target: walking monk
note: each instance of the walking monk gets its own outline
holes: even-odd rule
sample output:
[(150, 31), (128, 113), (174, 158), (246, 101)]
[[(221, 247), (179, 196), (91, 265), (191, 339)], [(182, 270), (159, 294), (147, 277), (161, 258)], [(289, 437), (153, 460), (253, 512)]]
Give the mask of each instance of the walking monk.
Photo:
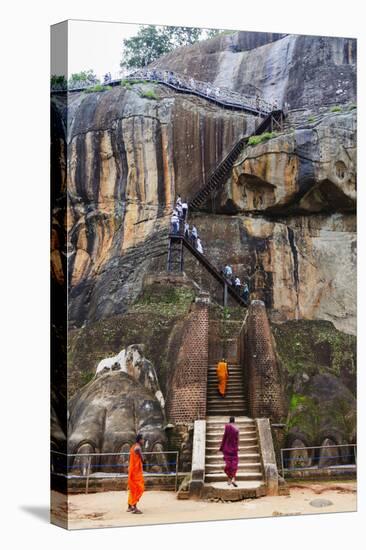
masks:
[(128, 487), (129, 491), (128, 500), (128, 507), (127, 512), (131, 512), (136, 514), (140, 514), (143, 512), (136, 507), (144, 491), (143, 465), (142, 446), (144, 442), (142, 434), (138, 434), (136, 437), (136, 443), (131, 446), (130, 453), (128, 475)]
[(218, 363), (216, 371), (218, 379), (218, 390), (221, 396), (224, 397), (226, 392), (226, 388), (228, 379), (229, 372), (228, 371), (228, 367), (227, 363), (224, 358)]
[(220, 448), (220, 451), (223, 452), (225, 464), (224, 470), (227, 476), (228, 480), (228, 485), (232, 485), (237, 488), (237, 485), (235, 479), (237, 473), (238, 465), (239, 431), (235, 424), (235, 418), (230, 416), (230, 422), (225, 425), (225, 429)]

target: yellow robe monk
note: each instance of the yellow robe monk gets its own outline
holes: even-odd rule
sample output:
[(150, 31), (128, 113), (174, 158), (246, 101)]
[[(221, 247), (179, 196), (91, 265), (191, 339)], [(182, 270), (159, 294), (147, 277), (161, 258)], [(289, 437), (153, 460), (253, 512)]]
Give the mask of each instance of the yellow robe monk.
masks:
[(220, 361), (217, 366), (218, 388), (219, 393), (223, 396), (225, 395), (228, 378), (228, 366), (226, 361)]
[(128, 474), (128, 487), (129, 491), (128, 500), (128, 506), (136, 506), (142, 495), (144, 491), (143, 465), (142, 462), (141, 457), (139, 452), (136, 452), (136, 448), (140, 448), (140, 444), (136, 443), (130, 448), (130, 454)]

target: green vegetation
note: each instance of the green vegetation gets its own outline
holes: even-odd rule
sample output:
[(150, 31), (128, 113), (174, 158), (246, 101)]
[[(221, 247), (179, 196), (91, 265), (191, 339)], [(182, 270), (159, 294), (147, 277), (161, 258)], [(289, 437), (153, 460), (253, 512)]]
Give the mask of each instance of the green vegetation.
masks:
[(70, 89), (84, 86), (94, 86), (101, 83), (97, 77), (92, 69), (88, 70), (82, 71), (77, 73), (73, 73), (70, 78), (68, 84)]
[(144, 98), (158, 100), (159, 98), (153, 90), (149, 89), (147, 90), (142, 90), (140, 94), (140, 96)]
[(309, 123), (314, 123), (316, 119), (315, 118), (314, 116), (309, 116), (307, 120), (308, 120)]
[(340, 112), (342, 111), (342, 107), (337, 105), (332, 107), (331, 106), (330, 112)]
[(320, 407), (312, 397), (299, 394), (294, 394), (291, 396), (288, 415), (286, 422), (286, 430), (288, 434), (294, 426), (295, 427), (308, 437), (310, 441), (315, 441), (320, 430), (321, 418), (321, 414)]
[(228, 31), (216, 29), (203, 29), (191, 27), (161, 26), (150, 25), (140, 26), (136, 35), (123, 41), (122, 56), (120, 66), (130, 69), (136, 69), (144, 67), (164, 55), (177, 48), (195, 43), (201, 40), (214, 37), (219, 34), (228, 34), (234, 31)]
[(279, 135), (275, 132), (264, 132), (264, 133), (257, 136), (251, 136), (248, 141), (248, 145), (256, 145), (269, 140)]
[(357, 109), (357, 105), (353, 103), (354, 104), (349, 105), (348, 110), (351, 111)]
[(112, 87), (99, 84), (97, 84), (89, 88), (85, 89), (85, 93), (102, 92), (112, 90)]
[(299, 375), (305, 374), (309, 376), (316, 374), (332, 374), (339, 377), (343, 373), (355, 376), (356, 372), (355, 368), (356, 342), (355, 336), (343, 333), (337, 330), (331, 322), (325, 321), (290, 321), (281, 325), (271, 325), (276, 342), (277, 349), (281, 362), (290, 383)]
[(51, 89), (66, 89), (67, 87), (67, 81), (64, 75), (52, 75), (51, 78)]

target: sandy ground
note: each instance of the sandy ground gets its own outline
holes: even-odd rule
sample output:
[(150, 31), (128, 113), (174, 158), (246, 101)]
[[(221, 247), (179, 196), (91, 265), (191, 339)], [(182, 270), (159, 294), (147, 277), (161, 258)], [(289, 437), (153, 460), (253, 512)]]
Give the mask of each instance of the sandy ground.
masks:
[[(229, 519), (311, 514), (356, 511), (356, 482), (332, 483), (328, 482), (312, 484), (308, 483), (290, 485), (290, 496), (266, 497), (236, 502), (218, 502), (183, 500), (178, 500), (175, 493), (169, 492), (151, 491), (144, 493), (139, 506), (144, 514), (136, 515), (126, 512), (127, 493), (123, 491), (119, 492), (108, 492), (84, 495), (69, 495), (69, 529), (75, 529), (142, 525)], [(63, 497), (56, 493), (54, 513), (56, 517), (61, 517), (65, 510), (62, 504)], [(309, 502), (320, 499), (330, 500), (332, 504), (322, 507), (314, 507)]]

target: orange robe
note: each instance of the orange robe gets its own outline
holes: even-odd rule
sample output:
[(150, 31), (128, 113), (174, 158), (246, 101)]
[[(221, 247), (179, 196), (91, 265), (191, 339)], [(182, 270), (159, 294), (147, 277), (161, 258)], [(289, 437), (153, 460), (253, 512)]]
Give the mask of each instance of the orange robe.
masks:
[(130, 454), (128, 474), (128, 487), (129, 491), (128, 500), (128, 504), (131, 506), (135, 506), (140, 499), (144, 491), (143, 464), (140, 455), (134, 450), (139, 446), (137, 443), (132, 446), (130, 450)]
[(218, 388), (218, 390), (222, 396), (224, 396), (226, 392), (227, 381), (228, 379), (228, 366), (226, 362), (222, 361), (220, 361), (217, 366)]

